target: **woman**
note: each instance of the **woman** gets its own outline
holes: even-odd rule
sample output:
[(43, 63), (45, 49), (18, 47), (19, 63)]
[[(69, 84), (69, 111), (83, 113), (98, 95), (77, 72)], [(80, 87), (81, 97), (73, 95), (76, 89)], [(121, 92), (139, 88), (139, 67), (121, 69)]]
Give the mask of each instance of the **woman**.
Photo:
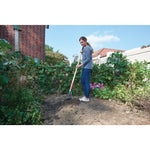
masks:
[(81, 37), (80, 37), (79, 41), (81, 45), (82, 46), (83, 46), (81, 51), (80, 51), (82, 54), (82, 62), (81, 64), (76, 66), (76, 68), (82, 67), (83, 68), (81, 78), (81, 83), (84, 93), (85, 96), (79, 99), (81, 101), (85, 101), (87, 102), (91, 100), (89, 100), (90, 90), (90, 74), (93, 67), (92, 57), (93, 49), (89, 43), (87, 42), (87, 38), (83, 36)]

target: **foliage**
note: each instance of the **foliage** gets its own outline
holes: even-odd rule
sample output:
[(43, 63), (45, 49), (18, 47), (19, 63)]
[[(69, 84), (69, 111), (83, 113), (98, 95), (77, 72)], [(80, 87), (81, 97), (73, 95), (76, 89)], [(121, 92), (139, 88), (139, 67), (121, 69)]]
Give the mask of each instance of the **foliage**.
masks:
[(142, 62), (135, 61), (132, 65), (132, 63), (129, 64), (129, 70), (130, 74), (128, 84), (130, 84), (131, 89), (131, 91), (134, 85), (136, 87), (141, 86), (145, 86), (146, 81), (144, 81), (145, 78), (150, 79), (150, 75), (149, 71), (150, 71), (147, 67), (147, 63), (146, 61)]
[(103, 63), (99, 66), (98, 64), (94, 64), (93, 66), (92, 73), (92, 77), (91, 82), (97, 82), (104, 83), (104, 85), (111, 89), (113, 89), (116, 85), (120, 83), (122, 84), (126, 84), (128, 79), (129, 73), (128, 68), (129, 70), (128, 65), (129, 63), (125, 55), (124, 57), (123, 54), (120, 52), (115, 52), (117, 53), (113, 53), (108, 59), (106, 63)]
[(1, 117), (0, 124), (40, 124), (41, 117), (40, 112), (40, 106), (42, 98), (41, 93), (41, 92), (38, 85), (34, 80), (35, 75), (36, 75), (38, 64), (34, 62), (33, 58), (29, 57), (27, 57), (19, 52), (20, 51), (16, 51), (8, 52), (8, 51), (11, 46), (9, 44), (7, 48), (6, 46), (7, 51), (2, 51), (2, 53), (0, 53), (0, 98), (1, 96), (0, 103), (0, 115)]
[(53, 47), (51, 47), (47, 45), (45, 45), (45, 49), (46, 53), (45, 62), (47, 62), (49, 64), (56, 65), (57, 62), (62, 63), (70, 64), (69, 63), (68, 58), (66, 56), (62, 54), (58, 51), (54, 52)]
[(115, 92), (111, 90), (107, 87), (103, 88), (94, 88), (93, 92), (94, 96), (99, 98), (112, 100), (115, 95)]
[(53, 47), (49, 46), (50, 45), (45, 44), (45, 51), (49, 51), (53, 52)]
[(105, 87), (104, 86), (103, 82), (101, 85), (99, 82), (96, 86), (96, 82), (92, 85), (91, 83), (90, 87), (91, 89), (90, 93), (94, 95), (96, 97), (102, 98), (103, 99), (107, 99), (111, 100), (113, 98), (114, 94), (109, 88)]
[(129, 70), (130, 74), (129, 76), (127, 90), (130, 91), (131, 95), (129, 101), (129, 103), (134, 103), (138, 100), (142, 99), (147, 96), (150, 95), (150, 89), (149, 91), (150, 86), (148, 81), (150, 81), (150, 69), (148, 69), (147, 65), (148, 65), (146, 61), (142, 62), (135, 61), (134, 63), (130, 63), (129, 66)]
[(119, 82), (118, 80), (118, 83), (113, 89), (108, 87), (108, 86), (102, 90), (98, 89), (100, 88), (95, 88), (93, 91), (93, 92), (96, 98), (97, 97), (111, 100), (113, 99), (117, 99), (132, 106), (137, 104), (143, 99), (144, 99), (150, 95), (150, 69), (147, 68), (147, 62), (139, 62), (137, 61), (133, 63), (130, 62), (128, 68), (129, 75), (128, 79), (127, 77), (125, 78), (126, 82), (126, 84), (123, 83), (125, 82)]
[[(41, 107), (42, 94), (55, 93), (68, 93), (69, 89), (75, 69), (76, 64), (72, 64), (70, 68), (69, 64), (63, 63), (57, 60), (55, 65), (44, 62), (38, 62), (32, 58), (24, 55), (19, 51), (14, 51), (8, 52), (9, 48), (7, 46), (7, 50), (0, 53), (0, 98), (1, 96), (0, 105), (0, 109), (1, 121), (0, 119), (1, 124), (40, 124), (41, 122), (40, 105)], [(73, 89), (72, 95), (79, 94), (82, 92), (81, 88), (80, 83), (78, 83), (81, 73), (81, 69), (77, 74), (77, 77)]]
[(134, 93), (131, 93), (133, 92), (129, 89), (131, 88), (128, 88), (123, 85), (120, 84), (116, 86), (114, 90), (115, 95), (114, 98), (115, 99), (117, 99), (125, 103), (126, 103), (131, 106), (138, 104), (139, 102), (147, 98), (150, 94), (150, 88), (149, 86), (145, 87), (136, 87), (136, 91), (134, 88)]
[(123, 102), (129, 102), (129, 101), (131, 97), (131, 92), (128, 90), (127, 89), (125, 86), (119, 83), (114, 89), (115, 90), (113, 90), (115, 94), (115, 98), (113, 99), (117, 99)]
[[(56, 73), (55, 76), (57, 80), (57, 85), (59, 86), (57, 86), (59, 93), (63, 93), (61, 94), (68, 93), (69, 91), (69, 90), (72, 80), (75, 70), (77, 63), (76, 61), (76, 63), (72, 63), (70, 68), (69, 64), (68, 66), (64, 63), (62, 63), (55, 65), (56, 69)], [(80, 83), (81, 74), (82, 72), (81, 73), (81, 68), (78, 68), (78, 70), (76, 74), (76, 79), (75, 77), (74, 84), (72, 90), (72, 95), (81, 95), (81, 92), (83, 95), (82, 87)]]
[(37, 124), (41, 124), (41, 120), (40, 107), (41, 103), (39, 99), (35, 97), (32, 96), (33, 90), (29, 89), (21, 88), (15, 89), (15, 88), (13, 89), (8, 89), (7, 93), (5, 92), (3, 96), (3, 101), (0, 101), (0, 116), (1, 116), (0, 120), (0, 124), (15, 125), (20, 125)]
[(112, 75), (112, 85), (110, 82), (109, 87), (114, 88), (114, 85), (115, 87), (118, 83), (125, 84), (126, 84), (128, 79), (129, 75), (130, 72), (128, 71), (129, 67), (128, 65), (129, 63), (128, 58), (127, 60), (126, 56), (123, 55), (122, 52), (114, 52), (116, 53), (112, 53), (110, 58), (109, 56), (107, 62), (107, 63), (109, 67), (111, 67), (112, 72), (111, 77)]
[(0, 42), (0, 52), (3, 52), (8, 50), (12, 48), (13, 48), (13, 46), (9, 44), (9, 42), (3, 39), (1, 39)]
[(145, 98), (150, 95), (150, 69), (147, 68), (148, 64), (146, 61), (142, 62), (135, 61), (134, 63), (129, 62), (122, 54), (117, 52), (117, 53), (112, 54), (108, 59), (107, 63), (99, 65), (94, 65), (92, 72), (92, 77), (91, 81), (100, 82), (100, 83), (104, 83), (105, 87), (103, 91), (97, 88), (92, 91), (96, 97), (104, 98), (109, 99), (117, 99), (130, 105), (136, 104), (141, 100)]
[(93, 64), (93, 68), (91, 74), (91, 83), (97, 82), (98, 83), (104, 83), (105, 86), (110, 86), (110, 82), (111, 83), (113, 82), (113, 78), (112, 74), (113, 70), (111, 67), (109, 67), (107, 63), (104, 63), (99, 66), (98, 64)]

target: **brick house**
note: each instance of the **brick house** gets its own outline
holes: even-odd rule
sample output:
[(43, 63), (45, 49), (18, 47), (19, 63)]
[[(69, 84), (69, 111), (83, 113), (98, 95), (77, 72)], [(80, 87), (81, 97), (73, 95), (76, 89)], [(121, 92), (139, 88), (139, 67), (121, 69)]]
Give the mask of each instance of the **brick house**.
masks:
[(27, 56), (30, 56), (34, 58), (40, 58), (43, 62), (45, 58), (45, 29), (50, 27), (46, 25), (0, 25), (0, 39), (4, 39), (8, 41), (8, 42), (15, 47), (13, 49), (21, 50), (20, 51)]

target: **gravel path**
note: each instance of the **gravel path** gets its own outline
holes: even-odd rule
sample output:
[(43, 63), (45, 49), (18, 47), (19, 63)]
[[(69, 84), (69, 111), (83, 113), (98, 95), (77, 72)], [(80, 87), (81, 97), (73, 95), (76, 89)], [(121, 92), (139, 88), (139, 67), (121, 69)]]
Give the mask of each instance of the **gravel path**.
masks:
[(63, 101), (65, 95), (58, 96), (56, 95), (48, 95), (50, 96), (45, 96), (45, 100), (43, 101), (42, 110), (41, 109), (43, 120), (43, 125), (150, 125), (150, 111), (142, 111), (135, 108), (131, 108), (122, 103), (120, 103), (116, 101), (112, 101), (104, 100), (96, 98), (91, 98), (91, 102), (81, 102), (77, 99), (80, 97), (74, 96), (73, 95), (72, 100), (69, 100)]

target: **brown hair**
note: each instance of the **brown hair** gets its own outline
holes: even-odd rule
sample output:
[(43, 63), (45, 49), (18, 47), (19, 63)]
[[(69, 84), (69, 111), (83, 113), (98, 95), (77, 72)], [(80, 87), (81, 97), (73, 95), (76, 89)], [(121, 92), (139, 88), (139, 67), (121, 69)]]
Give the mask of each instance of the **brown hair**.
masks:
[(89, 45), (92, 49), (92, 53), (94, 53), (94, 51), (92, 47), (89, 43), (90, 42), (87, 42), (87, 40), (87, 38), (83, 36), (81, 37), (80, 37), (79, 41), (82, 40), (86, 42), (88, 43), (86, 44)]

